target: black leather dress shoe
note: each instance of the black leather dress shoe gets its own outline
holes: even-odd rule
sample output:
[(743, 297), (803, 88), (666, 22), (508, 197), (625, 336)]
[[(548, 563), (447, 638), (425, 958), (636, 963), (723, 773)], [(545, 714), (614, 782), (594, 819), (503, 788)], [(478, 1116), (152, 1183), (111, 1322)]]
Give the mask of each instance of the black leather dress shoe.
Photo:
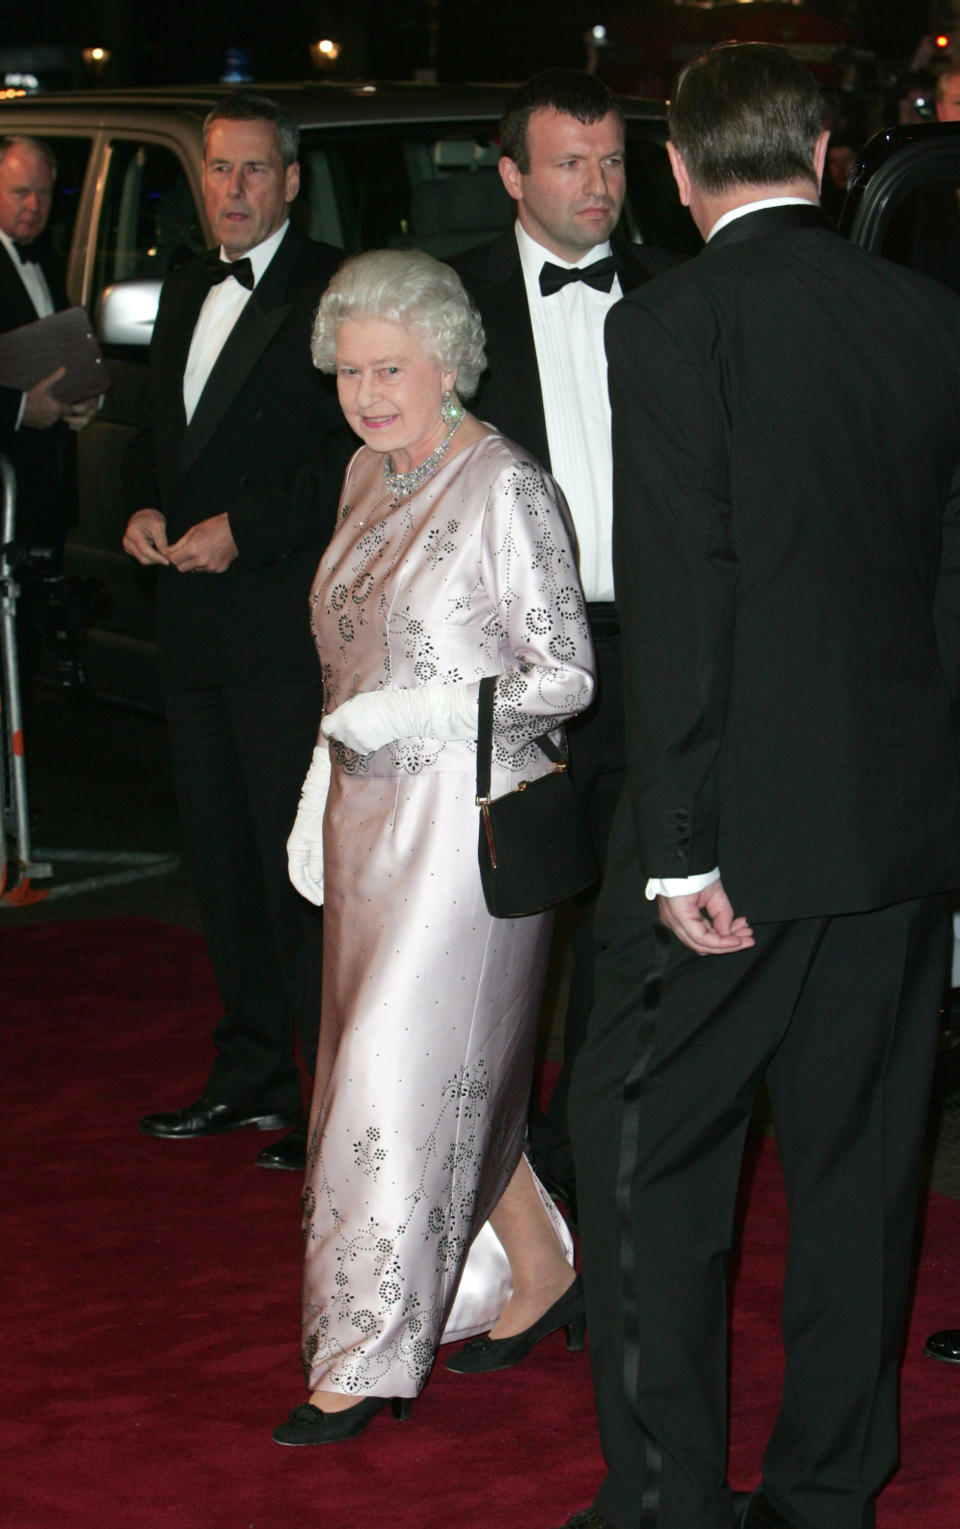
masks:
[(304, 1172), (306, 1164), (307, 1122), (301, 1122), (284, 1136), (275, 1142), (260, 1150), (254, 1160), (259, 1167)]
[(960, 1329), (945, 1329), (933, 1333), (927, 1340), (924, 1347), (924, 1352), (928, 1357), (947, 1362), (960, 1364)]
[(502, 1339), (494, 1339), (488, 1334), (470, 1340), (446, 1364), (447, 1370), (460, 1373), (483, 1373), (506, 1369), (520, 1362), (538, 1342), (561, 1327), (566, 1327), (566, 1345), (569, 1352), (583, 1350), (585, 1339), (585, 1308), (582, 1283), (578, 1274), (569, 1287), (538, 1321), (518, 1334)]
[(591, 1507), (576, 1514), (569, 1518), (560, 1529), (615, 1529), (607, 1518), (595, 1508)]
[(261, 1130), (283, 1130), (295, 1124), (298, 1118), (297, 1114), (290, 1114), (244, 1109), (218, 1102), (204, 1095), (192, 1104), (172, 1112), (147, 1115), (140, 1122), (140, 1129), (152, 1137), (168, 1139), (191, 1139), (196, 1137), (220, 1134), (243, 1127), (254, 1126)]

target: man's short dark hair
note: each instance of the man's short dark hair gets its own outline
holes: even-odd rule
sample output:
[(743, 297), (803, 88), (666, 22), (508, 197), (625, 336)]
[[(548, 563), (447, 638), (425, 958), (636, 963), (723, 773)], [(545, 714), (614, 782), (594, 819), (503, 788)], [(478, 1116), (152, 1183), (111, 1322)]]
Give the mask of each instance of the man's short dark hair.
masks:
[(612, 112), (623, 118), (619, 106), (608, 87), (593, 76), (581, 71), (551, 66), (529, 78), (509, 99), (500, 123), (500, 142), (502, 154), (514, 161), (520, 173), (527, 174), (530, 168), (527, 140), (527, 128), (531, 115), (538, 110), (553, 110), (588, 124), (599, 122)]
[(57, 162), (53, 151), (49, 144), (43, 140), (27, 135), (12, 134), (0, 136), (0, 163), (1, 165), (8, 151), (15, 147), (24, 148), (41, 160), (50, 169), (52, 177), (56, 179), (57, 169)]
[(739, 185), (770, 186), (806, 180), (818, 186), (813, 154), (823, 126), (824, 101), (819, 87), (810, 72), (783, 48), (763, 43), (724, 43), (692, 62), (680, 73), (668, 112), (670, 134), (697, 189), (715, 195)]
[(269, 97), (251, 92), (239, 91), (225, 96), (207, 115), (203, 124), (203, 147), (205, 156), (210, 128), (218, 120), (249, 121), (266, 120), (276, 125), (279, 150), (284, 169), (297, 161), (299, 150), (299, 129), (293, 117)]

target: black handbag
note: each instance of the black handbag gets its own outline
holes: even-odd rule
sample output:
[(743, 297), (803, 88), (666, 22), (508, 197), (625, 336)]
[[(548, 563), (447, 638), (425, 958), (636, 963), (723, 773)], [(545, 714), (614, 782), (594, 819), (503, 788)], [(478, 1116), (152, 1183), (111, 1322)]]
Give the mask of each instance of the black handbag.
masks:
[(574, 790), (563, 753), (546, 734), (535, 741), (555, 767), (550, 773), (531, 781), (521, 781), (514, 790), (492, 800), (490, 793), (495, 675), (481, 680), (479, 697), (477, 755), (477, 804), (480, 809), (478, 856), (486, 907), (495, 918), (516, 918), (539, 913), (589, 887), (599, 879), (599, 867), (585, 812)]

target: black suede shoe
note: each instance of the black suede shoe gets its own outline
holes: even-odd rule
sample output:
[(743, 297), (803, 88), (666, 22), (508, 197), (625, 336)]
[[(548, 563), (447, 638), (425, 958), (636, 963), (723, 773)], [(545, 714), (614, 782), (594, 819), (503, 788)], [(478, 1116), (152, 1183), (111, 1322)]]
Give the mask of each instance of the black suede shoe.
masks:
[(615, 1529), (607, 1518), (595, 1508), (591, 1507), (576, 1514), (569, 1518), (559, 1529)]
[(960, 1329), (945, 1329), (933, 1333), (927, 1340), (924, 1347), (924, 1352), (928, 1357), (945, 1362), (960, 1364)]
[(203, 1095), (192, 1104), (173, 1112), (147, 1115), (140, 1122), (140, 1129), (152, 1137), (168, 1139), (191, 1139), (196, 1137), (220, 1134), (243, 1127), (254, 1126), (261, 1130), (283, 1130), (297, 1123), (298, 1115), (236, 1108)]
[(326, 1413), (309, 1403), (299, 1406), (293, 1410), (287, 1420), (274, 1429), (272, 1437), (278, 1444), (290, 1446), (304, 1446), (343, 1441), (358, 1435), (377, 1414), (389, 1405), (398, 1420), (409, 1420), (413, 1402), (408, 1398), (392, 1399), (368, 1396), (349, 1408), (335, 1413)]
[(538, 1342), (561, 1327), (566, 1327), (567, 1349), (572, 1352), (582, 1350), (585, 1340), (585, 1307), (581, 1280), (578, 1275), (569, 1288), (538, 1321), (520, 1333), (503, 1339), (492, 1339), (489, 1334), (469, 1340), (446, 1364), (447, 1370), (462, 1373), (484, 1373), (509, 1368), (521, 1361)]
[(307, 1122), (301, 1122), (277, 1141), (260, 1150), (255, 1159), (256, 1165), (267, 1168), (304, 1172), (306, 1166)]

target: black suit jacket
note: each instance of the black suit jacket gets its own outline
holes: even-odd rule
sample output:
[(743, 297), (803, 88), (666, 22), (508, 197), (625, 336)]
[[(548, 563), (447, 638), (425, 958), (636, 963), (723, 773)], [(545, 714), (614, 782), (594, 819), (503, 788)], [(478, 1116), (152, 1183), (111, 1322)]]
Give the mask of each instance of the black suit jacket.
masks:
[(239, 555), (224, 574), (181, 574), (170, 568), (158, 568), (157, 610), (161, 674), (190, 684), (303, 682), (317, 678), (317, 660), (309, 632), (308, 594), (317, 563), (332, 530), (344, 468), (351, 448), (331, 379), (315, 371), (310, 356), (310, 327), (320, 297), (343, 252), (303, 238), (291, 226), (223, 347), (188, 427), (183, 404), (183, 376), (197, 316), (209, 289), (199, 256), (172, 272), (164, 285), (152, 343), (143, 425), (128, 454), (123, 472), (128, 511), (154, 506), (164, 513), (171, 543), (200, 521), (226, 511)]
[(606, 321), (613, 421), (616, 581), (642, 597), (621, 601), (631, 812), (618, 821), (607, 895), (620, 900), (645, 875), (681, 876), (719, 866), (735, 910), (753, 920), (777, 920), (867, 910), (960, 884), (960, 780), (955, 712), (960, 689), (960, 301), (923, 278), (846, 244), (813, 207), (786, 207), (750, 213), (723, 229), (698, 257), (617, 305)]
[[(511, 229), (491, 243), (466, 252), (450, 260), (481, 315), (485, 329), (488, 366), (470, 406), (471, 411), (529, 450), (545, 467), (550, 468), (548, 440), (534, 340), (515, 230)], [(614, 238), (612, 246), (621, 288), (625, 293), (647, 282), (656, 273), (675, 263), (676, 257), (658, 249), (636, 245)]]
[[(17, 478), (16, 539), (38, 547), (51, 547), (61, 552), (67, 529), (77, 520), (76, 437), (62, 421), (46, 430), (15, 426), (23, 395), (19, 389), (0, 388), (0, 452), (10, 460)], [(37, 321), (38, 315), (7, 248), (0, 244), (0, 331), (5, 332)], [(57, 310), (67, 307), (63, 266), (41, 239), (34, 248)]]

